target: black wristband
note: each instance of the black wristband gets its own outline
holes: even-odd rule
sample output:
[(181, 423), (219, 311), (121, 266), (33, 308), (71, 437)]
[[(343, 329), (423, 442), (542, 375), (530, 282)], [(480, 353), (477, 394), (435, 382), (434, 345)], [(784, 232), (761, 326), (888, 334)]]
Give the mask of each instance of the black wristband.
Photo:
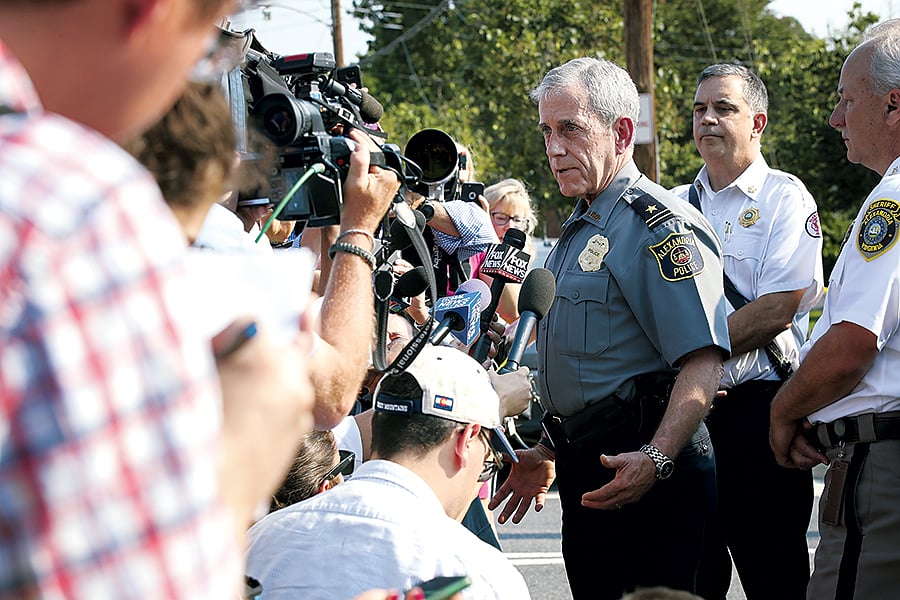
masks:
[(337, 242), (330, 247), (328, 251), (329, 258), (333, 259), (337, 252), (344, 252), (355, 255), (367, 261), (371, 269), (374, 271), (376, 267), (376, 259), (373, 254), (360, 247), (353, 244), (342, 242)]

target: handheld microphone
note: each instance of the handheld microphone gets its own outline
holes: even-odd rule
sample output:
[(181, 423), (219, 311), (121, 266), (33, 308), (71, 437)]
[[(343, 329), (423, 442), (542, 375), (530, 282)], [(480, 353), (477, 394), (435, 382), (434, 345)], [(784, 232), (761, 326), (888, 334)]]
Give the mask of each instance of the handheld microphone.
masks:
[(494, 280), (490, 288), (491, 302), (482, 313), (480, 326), (481, 336), (472, 355), (478, 363), (483, 363), (488, 357), (491, 342), (486, 334), (498, 306), (503, 288), (508, 283), (521, 283), (526, 275), (531, 256), (522, 250), (525, 244), (526, 236), (525, 232), (512, 228), (507, 230), (501, 243), (490, 246), (481, 267), (481, 274), (490, 275)]
[(452, 333), (462, 344), (467, 345), (471, 344), (477, 335), (481, 308), (486, 302), (486, 296), (490, 293), (487, 285), (479, 279), (470, 279), (462, 284), (454, 295), (440, 298), (435, 304), (433, 314), (439, 323), (433, 332), (430, 341), (434, 344), (440, 344), (448, 333)]
[(392, 294), (390, 298), (390, 311), (393, 313), (401, 312), (411, 305), (403, 299), (416, 296), (424, 292), (428, 287), (428, 282), (424, 266), (420, 266), (406, 272), (397, 279), (394, 285)]
[(383, 115), (384, 111), (383, 106), (368, 93), (353, 87), (346, 85), (334, 80), (325, 80), (322, 86), (323, 90), (334, 95), (346, 97), (351, 103), (359, 107), (361, 116), (364, 122), (369, 123), (377, 123)]
[(503, 374), (517, 370), (534, 328), (538, 321), (542, 319), (549, 310), (555, 297), (556, 286), (554, 277), (552, 272), (543, 268), (536, 268), (529, 273), (523, 282), (518, 301), (518, 308), (520, 315), (515, 334), (506, 361), (498, 373)]

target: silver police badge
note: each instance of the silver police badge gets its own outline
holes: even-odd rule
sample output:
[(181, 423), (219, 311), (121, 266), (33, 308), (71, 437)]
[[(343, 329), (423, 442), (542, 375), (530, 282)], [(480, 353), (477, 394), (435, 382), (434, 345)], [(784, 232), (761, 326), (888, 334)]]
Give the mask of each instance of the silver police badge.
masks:
[(610, 247), (608, 238), (600, 234), (596, 234), (590, 238), (577, 259), (582, 271), (589, 272), (599, 271), (604, 258), (608, 252)]
[(887, 252), (895, 243), (897, 239), (897, 221), (900, 214), (900, 204), (895, 200), (888, 198), (881, 198), (872, 202), (867, 208), (863, 216), (857, 238), (857, 249), (866, 261), (870, 261)]

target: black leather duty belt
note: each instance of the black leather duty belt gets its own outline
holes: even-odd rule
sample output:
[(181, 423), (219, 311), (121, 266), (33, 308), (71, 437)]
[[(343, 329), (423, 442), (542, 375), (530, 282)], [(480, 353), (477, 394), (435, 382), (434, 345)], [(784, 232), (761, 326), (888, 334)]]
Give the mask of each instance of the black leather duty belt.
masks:
[(900, 411), (881, 413), (866, 413), (859, 415), (837, 419), (832, 422), (819, 424), (814, 428), (816, 440), (825, 448), (831, 448), (842, 444), (850, 444), (862, 442), (875, 442), (885, 440), (900, 440)]

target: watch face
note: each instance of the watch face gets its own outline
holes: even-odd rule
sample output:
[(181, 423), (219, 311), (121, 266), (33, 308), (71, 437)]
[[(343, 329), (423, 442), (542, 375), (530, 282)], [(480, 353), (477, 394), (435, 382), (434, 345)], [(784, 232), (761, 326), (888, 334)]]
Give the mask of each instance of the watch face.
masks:
[(659, 466), (659, 470), (658, 477), (661, 479), (666, 479), (671, 475), (674, 470), (674, 462), (670, 460), (666, 460)]

